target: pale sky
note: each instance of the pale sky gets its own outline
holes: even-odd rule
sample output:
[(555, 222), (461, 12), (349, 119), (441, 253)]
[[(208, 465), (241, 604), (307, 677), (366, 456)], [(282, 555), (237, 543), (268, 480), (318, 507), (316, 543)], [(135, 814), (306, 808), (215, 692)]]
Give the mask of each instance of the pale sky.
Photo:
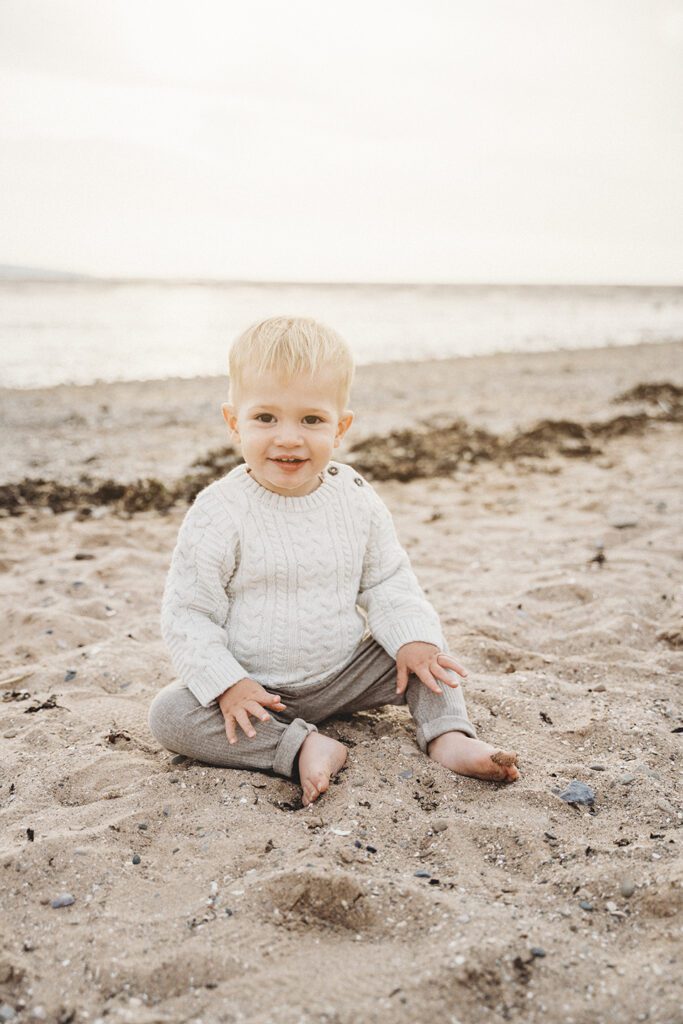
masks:
[(344, 4), (286, 0), (0, 0), (0, 262), (109, 276), (204, 277), (246, 280), (683, 283), (683, 0), (344, 0)]

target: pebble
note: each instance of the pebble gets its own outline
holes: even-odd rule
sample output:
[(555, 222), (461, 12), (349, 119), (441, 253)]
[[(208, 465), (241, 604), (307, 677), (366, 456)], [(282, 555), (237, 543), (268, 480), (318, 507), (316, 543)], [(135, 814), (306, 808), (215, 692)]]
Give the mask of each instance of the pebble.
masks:
[(147, 823), (142, 822), (137, 825), (139, 830), (145, 831), (149, 828), (148, 827)]
[(589, 912), (593, 910), (593, 905), (590, 901), (582, 900), (579, 904), (580, 908), (584, 910)]
[(547, 952), (541, 947), (531, 947), (530, 952), (532, 957), (541, 958), (545, 957)]
[(414, 877), (423, 878), (430, 878), (431, 876), (429, 872), (423, 870), (419, 870), (414, 873)]
[(619, 783), (623, 785), (629, 785), (635, 781), (635, 775), (631, 773), (627, 773), (619, 777)]
[(573, 779), (569, 784), (566, 790), (559, 794), (560, 799), (568, 803), (576, 804), (580, 804), (592, 806), (595, 799), (595, 794), (591, 787), (580, 781)]
[(6, 1003), (2, 1003), (0, 1006), (0, 1020), (5, 1021), (13, 1020), (16, 1018), (16, 1014), (14, 1010), (10, 1005)]
[(355, 858), (351, 851), (343, 849), (339, 853), (340, 859), (345, 863), (350, 863), (354, 862)]
[(628, 879), (623, 879), (620, 885), (620, 893), (622, 897), (626, 898), (630, 898), (634, 893), (636, 888), (635, 884), (632, 880)]
[(75, 902), (75, 898), (69, 893), (65, 892), (60, 894), (50, 902), (51, 908), (60, 908), (68, 906)]
[(667, 800), (665, 798), (661, 798), (656, 801), (656, 806), (661, 810), (668, 814), (674, 814), (675, 810), (674, 806)]
[(70, 669), (66, 671), (64, 678), (64, 682), (68, 682), (73, 680), (77, 674), (76, 670)]
[(609, 518), (609, 523), (613, 528), (622, 529), (636, 527), (639, 521), (637, 515), (631, 511), (623, 509), (613, 511)]
[(606, 691), (606, 687), (604, 683), (599, 683), (592, 687), (592, 688), (594, 692), (604, 692)]
[(595, 763), (597, 764), (593, 764), (589, 765), (589, 769), (595, 771), (605, 771), (607, 766), (600, 764)]
[(187, 759), (186, 755), (176, 754), (171, 760), (171, 764), (180, 764), (184, 763)]
[(408, 769), (404, 771), (399, 773), (399, 777), (401, 778), (408, 779), (412, 778), (414, 773), (412, 769)]
[(141, 859), (140, 855), (136, 854), (134, 854), (132, 858), (132, 862), (133, 864), (137, 864), (141, 863)]
[(448, 829), (448, 822), (443, 819), (438, 819), (433, 822), (431, 827), (433, 832), (438, 833), (442, 832)]

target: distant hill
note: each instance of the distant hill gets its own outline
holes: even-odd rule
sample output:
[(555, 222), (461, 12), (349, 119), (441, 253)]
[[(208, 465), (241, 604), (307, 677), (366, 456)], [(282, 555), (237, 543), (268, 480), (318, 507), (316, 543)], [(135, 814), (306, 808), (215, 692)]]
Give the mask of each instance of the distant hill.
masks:
[(81, 280), (88, 279), (86, 275), (39, 268), (0, 264), (0, 280)]

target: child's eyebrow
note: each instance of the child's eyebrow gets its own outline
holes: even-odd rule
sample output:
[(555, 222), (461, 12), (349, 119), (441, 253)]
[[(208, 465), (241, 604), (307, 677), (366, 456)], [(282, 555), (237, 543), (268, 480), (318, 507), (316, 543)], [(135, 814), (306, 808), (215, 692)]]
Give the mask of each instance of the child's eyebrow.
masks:
[[(250, 413), (258, 410), (265, 411), (273, 411), (277, 412), (280, 411), (279, 407), (265, 403), (251, 405), (248, 410)], [(311, 408), (305, 407), (300, 411), (308, 413), (313, 413), (323, 415), (328, 415), (330, 411), (318, 408)]]

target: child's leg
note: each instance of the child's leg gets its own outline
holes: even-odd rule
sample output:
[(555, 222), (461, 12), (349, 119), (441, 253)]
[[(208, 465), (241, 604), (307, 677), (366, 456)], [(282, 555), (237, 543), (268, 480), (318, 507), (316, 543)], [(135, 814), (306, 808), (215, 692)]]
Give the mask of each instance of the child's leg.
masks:
[(148, 725), (155, 738), (169, 750), (214, 766), (247, 769), (269, 770), (289, 778), (297, 778), (298, 771), (297, 762), (300, 749), (310, 733), (317, 732), (316, 727), (300, 718), (288, 719), (285, 713), (268, 710), (271, 717), (269, 721), (254, 723), (256, 736), (249, 738), (238, 727), (236, 744), (230, 744), (226, 735), (224, 718), (216, 702), (205, 708), (180, 681), (175, 681), (162, 689), (153, 700), (148, 713)]
[[(467, 716), (462, 686), (452, 688), (438, 680), (442, 692), (436, 695), (415, 675), (411, 673), (405, 694), (396, 694), (396, 663), (373, 638), (368, 638), (359, 647), (351, 663), (325, 689), (325, 706), (329, 715), (365, 710), (389, 704), (400, 705), (407, 703), (417, 726), (417, 741), (420, 749), (430, 757), (460, 774), (496, 781), (514, 781), (518, 776), (515, 753), (500, 750), (477, 739), (475, 730)], [(307, 701), (302, 711), (311, 721), (322, 721), (318, 706)], [(460, 677), (449, 670), (451, 677), (460, 683)], [(451, 653), (444, 643), (442, 651)]]

